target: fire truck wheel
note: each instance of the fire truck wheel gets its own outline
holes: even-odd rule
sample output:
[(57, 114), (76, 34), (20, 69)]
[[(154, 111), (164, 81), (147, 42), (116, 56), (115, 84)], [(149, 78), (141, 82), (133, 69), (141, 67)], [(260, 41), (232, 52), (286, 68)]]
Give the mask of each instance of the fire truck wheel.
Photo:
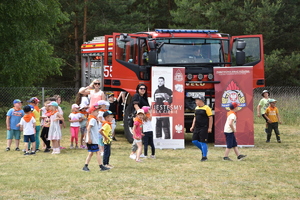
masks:
[(124, 114), (123, 123), (124, 121), (124, 133), (126, 138), (129, 143), (132, 143), (133, 141), (132, 127), (129, 126), (129, 118), (130, 118), (132, 113), (130, 112), (132, 112), (130, 108), (129, 110), (129, 107), (126, 107)]

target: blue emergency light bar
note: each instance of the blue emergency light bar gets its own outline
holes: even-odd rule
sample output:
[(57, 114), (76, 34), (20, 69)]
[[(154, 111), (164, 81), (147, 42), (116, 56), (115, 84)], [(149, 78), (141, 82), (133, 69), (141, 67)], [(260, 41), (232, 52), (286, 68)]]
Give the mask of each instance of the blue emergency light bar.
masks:
[(218, 33), (218, 30), (204, 29), (206, 30), (199, 29), (201, 30), (185, 29), (155, 29), (156, 32), (161, 33)]

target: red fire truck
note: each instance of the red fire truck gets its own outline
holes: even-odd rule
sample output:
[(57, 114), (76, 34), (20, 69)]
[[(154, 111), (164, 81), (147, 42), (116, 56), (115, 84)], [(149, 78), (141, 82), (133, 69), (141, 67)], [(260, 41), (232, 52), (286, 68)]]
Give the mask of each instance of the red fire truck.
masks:
[[(234, 36), (224, 33), (220, 33), (216, 30), (165, 29), (157, 29), (153, 31), (131, 33), (115, 33), (108, 35), (97, 37), (81, 46), (82, 60), (82, 86), (88, 85), (92, 79), (98, 78), (102, 80), (104, 91), (126, 92), (126, 100), (123, 110), (118, 112), (123, 113), (124, 129), (125, 135), (128, 141), (132, 141), (131, 129), (128, 124), (128, 118), (131, 113), (127, 108), (136, 90), (136, 86), (140, 83), (144, 83), (148, 88), (148, 96), (151, 97), (151, 69), (153, 66), (158, 67), (185, 67), (185, 124), (186, 132), (188, 132), (193, 118), (193, 111), (196, 106), (192, 97), (200, 93), (205, 94), (206, 104), (214, 109), (214, 84), (220, 84), (220, 80), (214, 80), (213, 67), (253, 66), (253, 88), (264, 87), (264, 63), (263, 40), (262, 35), (252, 35)], [(212, 143), (213, 138), (209, 139)]]

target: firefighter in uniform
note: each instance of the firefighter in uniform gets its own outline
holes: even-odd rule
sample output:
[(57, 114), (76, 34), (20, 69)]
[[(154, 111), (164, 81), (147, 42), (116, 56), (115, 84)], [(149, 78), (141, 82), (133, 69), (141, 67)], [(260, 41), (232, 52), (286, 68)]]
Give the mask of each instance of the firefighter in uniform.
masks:
[[(155, 110), (157, 114), (161, 114), (161, 116), (169, 114), (170, 110), (169, 106), (171, 105), (172, 101), (173, 93), (171, 89), (165, 87), (165, 81), (164, 77), (159, 77), (158, 80), (158, 89), (155, 91), (154, 96), (155, 106)], [(170, 124), (169, 117), (156, 117), (156, 138), (162, 138), (162, 129), (164, 132), (165, 139), (169, 139), (171, 138), (170, 133)]]

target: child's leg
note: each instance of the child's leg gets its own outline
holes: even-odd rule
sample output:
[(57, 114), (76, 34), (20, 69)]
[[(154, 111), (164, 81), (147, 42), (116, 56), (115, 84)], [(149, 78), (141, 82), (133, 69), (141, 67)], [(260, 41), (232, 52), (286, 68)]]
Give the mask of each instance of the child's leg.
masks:
[(27, 152), (29, 151), (28, 148), (28, 142), (25, 142), (24, 145), (26, 153)]
[[(93, 155), (93, 152), (88, 152), (88, 155), (86, 159), (85, 164), (88, 165)], [(97, 156), (97, 161), (98, 159), (98, 154)], [(97, 153), (98, 153), (98, 152), (97, 151)]]
[(273, 128), (272, 127), (272, 123), (268, 123), (267, 137), (267, 141), (270, 141), (271, 137), (272, 130)]
[(40, 139), (39, 141), (40, 135), (40, 126), (36, 126), (35, 129), (36, 131), (35, 136), (35, 140), (36, 144), (35, 149), (39, 149), (40, 143)]
[(273, 122), (273, 127), (276, 137), (277, 141), (280, 141), (280, 133), (278, 127), (278, 122), (274, 123)]
[(152, 154), (150, 155), (155, 155), (155, 148), (153, 140), (153, 136), (152, 134), (149, 138), (149, 146), (150, 144)]
[(142, 151), (142, 142), (141, 139), (138, 143), (137, 141), (136, 143), (138, 147), (137, 151), (136, 152), (136, 159), (137, 161), (140, 160), (140, 156)]
[(200, 142), (201, 146), (202, 152), (203, 157), (207, 157), (208, 148), (206, 143), (202, 142)]
[(236, 155), (237, 156), (241, 155), (240, 154), (237, 146), (235, 147), (233, 147), (234, 151)]
[(148, 147), (149, 141), (149, 137), (148, 133), (143, 133), (146, 135), (143, 136), (144, 146), (144, 155), (147, 156)]
[(80, 142), (81, 148), (83, 145), (83, 139), (85, 130), (84, 127), (80, 127), (80, 131), (81, 135)]
[(74, 127), (75, 135), (75, 139), (76, 147), (78, 147), (78, 139), (79, 127)]
[(101, 156), (100, 151), (98, 151), (96, 152), (97, 160), (98, 164), (100, 165), (104, 164), (102, 162), (102, 160)]
[(36, 142), (32, 142), (32, 152), (35, 152), (36, 150)]
[(19, 146), (20, 139), (21, 135), (21, 131), (19, 130), (14, 130), (15, 140), (15, 144), (17, 149)]
[(104, 144), (104, 150), (103, 161), (103, 165), (108, 165), (109, 164), (109, 160), (111, 152), (111, 147), (110, 149), (111, 145), (107, 144)]
[(70, 127), (71, 138), (70, 143), (71, 141), (71, 146), (73, 146), (73, 144), (75, 136), (75, 132), (74, 128), (76, 127)]
[(228, 157), (229, 155), (229, 151), (230, 153), (231, 148), (227, 148), (225, 149), (225, 153), (224, 157)]

